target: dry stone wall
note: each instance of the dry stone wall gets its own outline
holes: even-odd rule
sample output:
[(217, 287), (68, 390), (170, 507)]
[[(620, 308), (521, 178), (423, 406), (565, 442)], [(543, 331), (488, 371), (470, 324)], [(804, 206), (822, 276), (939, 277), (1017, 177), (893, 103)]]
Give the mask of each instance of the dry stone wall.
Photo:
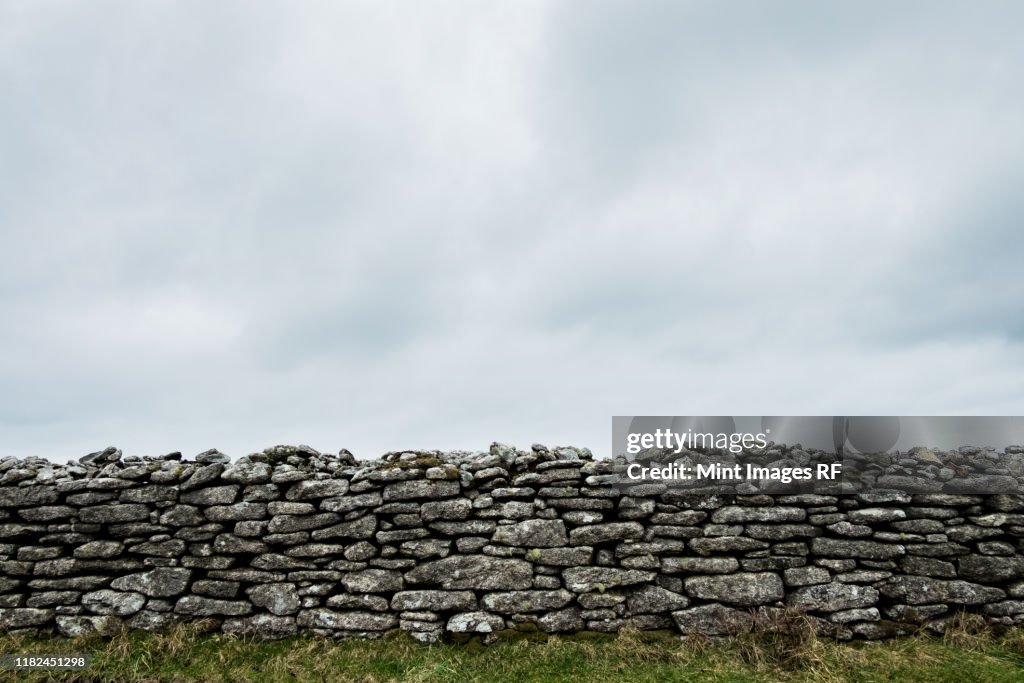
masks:
[(425, 642), (483, 634), (486, 639), (508, 629), (562, 632), (664, 629), (713, 635), (742, 632), (779, 615), (806, 614), (820, 632), (837, 638), (880, 638), (926, 628), (939, 631), (957, 611), (967, 610), (999, 624), (1024, 624), (1024, 496), (885, 493), (850, 495), (692, 495), (656, 483), (623, 490), (611, 484), (614, 462), (593, 459), (587, 449), (534, 447), (526, 452), (495, 443), (487, 453), (391, 453), (376, 461), (358, 463), (347, 451), (327, 456), (307, 447), (278, 447), (234, 461), (213, 450), (188, 461), (176, 454), (153, 458), (125, 457), (114, 448), (59, 466), (37, 458), (0, 460), (0, 631), (78, 634), (134, 628), (158, 631), (176, 622), (208, 618), (223, 631), (275, 639), (304, 631), (329, 636), (370, 636), (400, 629)]

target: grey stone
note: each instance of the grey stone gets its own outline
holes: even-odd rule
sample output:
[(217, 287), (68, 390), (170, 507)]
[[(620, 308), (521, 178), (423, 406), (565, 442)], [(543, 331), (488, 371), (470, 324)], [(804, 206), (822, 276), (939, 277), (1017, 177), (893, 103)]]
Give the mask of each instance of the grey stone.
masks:
[(114, 615), (122, 617), (129, 616), (139, 611), (145, 603), (146, 599), (140, 592), (122, 592), (106, 589), (85, 593), (82, 597), (82, 605), (91, 612), (102, 615)]
[(960, 580), (945, 580), (916, 576), (894, 576), (878, 586), (881, 594), (890, 599), (912, 605), (940, 603), (970, 605), (997, 601), (1005, 597), (1005, 592), (997, 588), (986, 587)]
[(443, 498), (457, 495), (460, 491), (460, 485), (458, 481), (437, 480), (414, 480), (397, 482), (386, 485), (383, 491), (383, 501)]
[(300, 600), (294, 583), (266, 583), (248, 589), (247, 594), (254, 605), (267, 609), (272, 614), (278, 616), (294, 615), (300, 608)]
[(244, 463), (238, 463), (228, 467), (222, 472), (221, 479), (230, 483), (245, 484), (259, 484), (269, 482), (271, 477), (272, 469), (269, 464), (261, 462), (246, 462)]
[(236, 598), (240, 587), (239, 582), (231, 581), (201, 579), (192, 584), (191, 591), (196, 594), (215, 598), (230, 599)]
[(575, 546), (589, 546), (610, 541), (642, 538), (644, 531), (643, 526), (638, 522), (627, 522), (611, 523), (577, 527), (569, 533), (569, 544)]
[(539, 564), (562, 567), (579, 566), (587, 565), (590, 561), (593, 553), (593, 548), (589, 546), (579, 546), (575, 547), (537, 548), (527, 551), (525, 559)]
[(376, 595), (360, 595), (342, 594), (329, 597), (327, 601), (327, 607), (334, 609), (364, 611), (368, 610), (372, 611), (385, 612), (389, 610), (388, 600), (382, 596)]
[(252, 605), (247, 601), (234, 601), (203, 597), (188, 594), (177, 601), (173, 611), (178, 614), (193, 616), (243, 616), (252, 612)]
[(462, 498), (438, 501), (431, 501), (423, 504), (420, 510), (420, 514), (424, 522), (439, 520), (459, 521), (467, 519), (470, 515), (472, 511), (472, 503), (468, 499)]
[(712, 512), (711, 521), (717, 524), (726, 524), (752, 522), (803, 522), (806, 518), (806, 512), (802, 508), (782, 506), (758, 507), (726, 506)]
[(658, 586), (645, 586), (629, 594), (627, 601), (627, 606), (630, 614), (653, 614), (669, 612), (680, 610), (689, 606), (690, 600), (684, 595), (670, 591)]
[(71, 638), (78, 638), (93, 634), (110, 637), (116, 635), (123, 626), (123, 621), (115, 615), (89, 616), (57, 615), (56, 620), (57, 631), (62, 635)]
[(728, 557), (664, 557), (661, 562), (661, 570), (668, 574), (678, 573), (695, 574), (727, 574), (735, 572), (739, 569), (739, 562), (736, 558)]
[(858, 608), (834, 612), (828, 616), (830, 622), (844, 624), (855, 622), (866, 621), (872, 622), (881, 620), (881, 616), (877, 608), (872, 607), (868, 608)]
[(533, 574), (531, 564), (525, 560), (491, 557), (483, 555), (459, 555), (421, 564), (406, 574), (406, 580), (412, 584), (435, 584), (446, 590), (466, 589), (487, 590), (509, 590), (531, 588)]
[(685, 634), (696, 634), (712, 636), (736, 635), (750, 631), (753, 625), (753, 617), (749, 611), (716, 604), (710, 604), (672, 612), (672, 616), (681, 632)]
[(818, 537), (811, 540), (811, 551), (813, 555), (828, 557), (851, 558), (877, 560), (884, 560), (897, 558), (905, 554), (906, 550), (904, 546), (900, 545), (861, 540), (843, 540)]
[(314, 530), (311, 535), (314, 540), (324, 540), (338, 538), (367, 539), (373, 536), (377, 528), (377, 518), (373, 515), (365, 515), (355, 520), (345, 522), (321, 529)]
[(655, 572), (607, 567), (574, 567), (563, 570), (563, 578), (566, 588), (576, 593), (581, 593), (605, 590), (612, 587), (632, 585), (652, 582), (655, 576)]
[(124, 548), (124, 544), (118, 541), (109, 541), (99, 540), (85, 543), (74, 549), (73, 556), (80, 559), (96, 559), (116, 557), (122, 553)]
[(144, 521), (149, 519), (149, 508), (142, 504), (117, 504), (115, 505), (103, 505), (85, 508), (80, 511), (79, 518), (82, 522), (89, 523), (105, 524), (138, 521)]
[(684, 580), (685, 590), (690, 596), (734, 605), (749, 606), (761, 605), (781, 600), (784, 595), (783, 581), (778, 574), (767, 572), (758, 572), (754, 573), (737, 573), (729, 575), (703, 576), (692, 576)]
[(766, 550), (769, 546), (769, 542), (740, 536), (721, 536), (706, 538), (694, 538), (689, 541), (690, 548), (701, 555), (708, 555), (716, 553), (742, 553), (753, 550)]
[(585, 626), (579, 608), (574, 607), (570, 607), (560, 610), (552, 611), (538, 618), (537, 625), (541, 630), (548, 633), (573, 632), (583, 630)]
[(1021, 578), (1024, 578), (1024, 556), (1008, 557), (973, 555), (967, 555), (957, 560), (960, 578), (986, 583), (999, 583)]
[(477, 606), (477, 599), (472, 591), (412, 590), (414, 591), (402, 591), (395, 594), (391, 601), (391, 609), (395, 611), (458, 611), (475, 610)]
[(496, 615), (478, 611), (479, 612), (466, 612), (454, 615), (447, 621), (446, 630), (453, 633), (493, 633), (504, 629), (505, 625), (504, 620)]
[(180, 494), (179, 501), (184, 504), (201, 506), (224, 505), (234, 503), (241, 487), (237, 485), (225, 485), (199, 489)]
[(26, 487), (0, 487), (0, 507), (8, 507), (25, 508), (49, 505), (57, 501), (59, 495), (53, 486), (28, 486)]
[(384, 631), (397, 627), (398, 619), (395, 615), (380, 613), (355, 611), (339, 612), (323, 608), (300, 610), (298, 617), (298, 626), (311, 628), (333, 630), (359, 632), (367, 632)]
[(788, 568), (783, 570), (784, 581), (786, 585), (796, 587), (823, 584), (827, 584), (831, 579), (831, 575), (829, 571), (821, 567), (807, 566), (800, 567)]
[(255, 554), (264, 552), (267, 548), (266, 544), (261, 541), (239, 537), (232, 534), (219, 534), (214, 541), (214, 548), (217, 552), (229, 554), (237, 553), (246, 554)]
[(270, 521), (268, 528), (268, 533), (291, 533), (325, 527), (340, 521), (341, 517), (336, 513), (329, 512), (312, 515), (276, 515)]
[(787, 604), (793, 607), (812, 610), (833, 612), (873, 606), (877, 603), (879, 596), (879, 591), (871, 587), (852, 584), (829, 583), (798, 588), (787, 597)]
[(255, 502), (240, 502), (229, 505), (221, 505), (208, 507), (203, 513), (207, 520), (218, 522), (229, 521), (258, 520), (265, 519), (267, 515), (267, 507), (265, 503)]
[(192, 574), (191, 570), (183, 568), (157, 568), (150, 571), (123, 576), (113, 580), (110, 587), (123, 591), (134, 591), (150, 597), (170, 597), (179, 595), (185, 592)]
[(287, 616), (277, 616), (270, 614), (258, 614), (248, 617), (226, 619), (223, 623), (222, 630), (227, 633), (242, 636), (247, 636), (263, 640), (275, 640), (289, 637), (296, 634), (297, 630), (296, 618)]
[(53, 620), (55, 613), (53, 609), (22, 608), (0, 608), (0, 628), (4, 631), (43, 625)]
[(29, 522), (51, 522), (56, 520), (72, 518), (77, 510), (69, 506), (40, 506), (42, 507), (26, 508), (18, 510), (18, 514), (25, 520)]
[(516, 546), (525, 546), (541, 548), (564, 546), (569, 542), (564, 522), (560, 520), (550, 520), (539, 519), (520, 522), (516, 524), (501, 526), (497, 527), (492, 538), (492, 542)]
[(296, 501), (343, 496), (348, 492), (350, 486), (348, 481), (344, 479), (328, 479), (324, 480), (310, 480), (297, 482), (290, 487), (285, 496), (288, 501)]
[(848, 514), (849, 521), (855, 524), (872, 524), (886, 522), (892, 522), (906, 519), (907, 516), (904, 510), (897, 508), (863, 508), (865, 509), (851, 510)]
[(574, 595), (568, 591), (561, 589), (559, 590), (530, 590), (489, 593), (482, 598), (481, 605), (484, 609), (505, 614), (534, 612), (558, 609), (566, 606), (574, 599)]
[(360, 571), (353, 572), (344, 576), (341, 581), (348, 591), (354, 593), (390, 593), (402, 590), (403, 584), (402, 574), (397, 571), (378, 569), (368, 569)]

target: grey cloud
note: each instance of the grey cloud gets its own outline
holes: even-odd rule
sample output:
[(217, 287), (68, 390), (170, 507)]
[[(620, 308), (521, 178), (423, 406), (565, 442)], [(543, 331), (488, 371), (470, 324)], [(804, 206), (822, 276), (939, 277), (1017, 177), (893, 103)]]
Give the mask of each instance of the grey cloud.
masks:
[(144, 6), (60, 4), (0, 9), (0, 240), (0, 454), (33, 452), (68, 458), (115, 442), (130, 452), (219, 448), (237, 454), (285, 440), (364, 455), (402, 447), (485, 447), (490, 440), (576, 442), (604, 451), (611, 414), (818, 414), (1019, 411), (1020, 290), (1012, 275), (1024, 248), (1017, 225), (1021, 159), (1019, 9), (1010, 3), (968, 9), (956, 3), (846, 5), (842, 4), (593, 3), (452, 4), (426, 10), (398, 4), (297, 6), (280, 3)]

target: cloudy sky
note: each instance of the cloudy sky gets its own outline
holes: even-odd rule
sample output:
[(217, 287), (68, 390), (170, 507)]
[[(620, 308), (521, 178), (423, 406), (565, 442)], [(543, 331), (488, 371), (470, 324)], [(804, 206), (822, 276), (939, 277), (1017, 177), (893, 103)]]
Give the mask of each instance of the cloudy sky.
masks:
[(1020, 3), (620, 2), (99, 2), (5, 0), (0, 15), (0, 455), (44, 455), (58, 461), (114, 444), (135, 455), (217, 448), (236, 456), (279, 443), (306, 443), (330, 452), (346, 446), (362, 458), (402, 448), (486, 448), (490, 442), (575, 444), (609, 452), (612, 415), (1024, 414), (1024, 49)]

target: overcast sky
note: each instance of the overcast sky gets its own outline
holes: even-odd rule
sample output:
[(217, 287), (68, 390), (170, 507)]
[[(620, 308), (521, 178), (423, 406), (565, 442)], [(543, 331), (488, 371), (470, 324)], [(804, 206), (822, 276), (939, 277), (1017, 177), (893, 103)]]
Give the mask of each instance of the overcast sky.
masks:
[(133, 2), (4, 0), (0, 13), (0, 455), (41, 455), (61, 461), (114, 444), (131, 454), (196, 453), (214, 446), (235, 457), (279, 443), (305, 443), (330, 452), (347, 446), (360, 458), (404, 448), (484, 449), (493, 441), (581, 445), (608, 454), (612, 415), (1024, 414), (1024, 6), (1016, 2), (383, 2)]

